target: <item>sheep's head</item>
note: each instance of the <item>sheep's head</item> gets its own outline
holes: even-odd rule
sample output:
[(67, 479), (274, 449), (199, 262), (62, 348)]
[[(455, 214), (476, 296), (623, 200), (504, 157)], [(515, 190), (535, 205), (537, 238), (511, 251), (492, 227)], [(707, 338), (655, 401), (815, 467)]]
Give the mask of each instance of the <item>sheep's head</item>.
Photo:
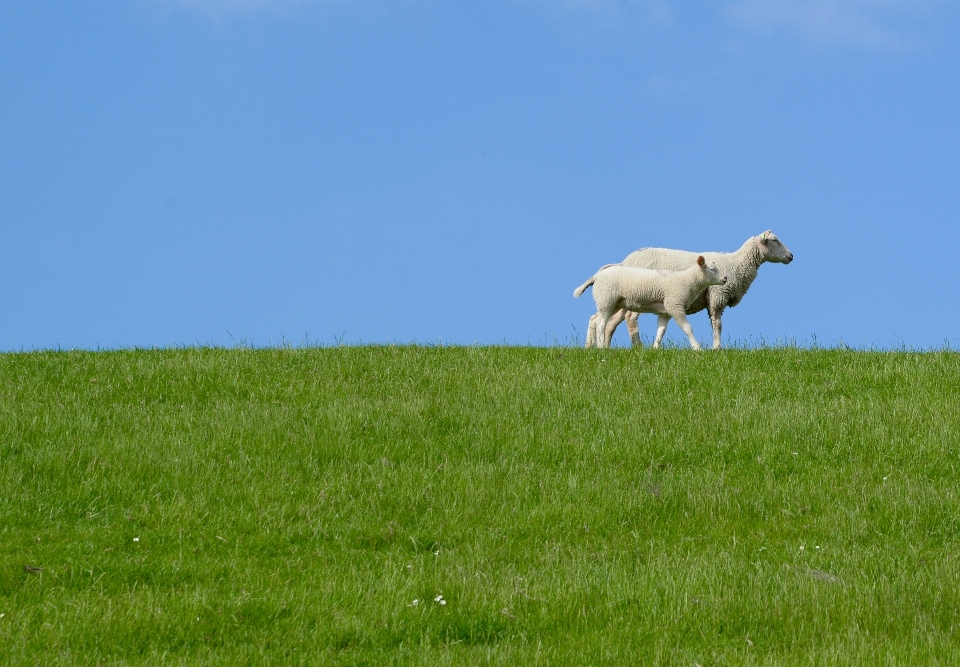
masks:
[(763, 256), (764, 261), (788, 264), (793, 261), (793, 254), (779, 239), (771, 230), (768, 230), (756, 238), (757, 244)]
[(698, 257), (697, 264), (705, 276), (707, 285), (719, 285), (727, 283), (727, 277), (721, 274), (715, 262), (707, 263), (702, 255)]

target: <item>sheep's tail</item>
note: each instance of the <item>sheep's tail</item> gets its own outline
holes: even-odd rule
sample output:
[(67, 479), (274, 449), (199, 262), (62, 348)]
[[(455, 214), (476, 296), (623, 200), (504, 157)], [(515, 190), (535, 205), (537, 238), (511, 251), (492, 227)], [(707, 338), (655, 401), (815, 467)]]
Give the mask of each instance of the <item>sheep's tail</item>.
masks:
[(596, 275), (594, 275), (579, 287), (573, 292), (573, 297), (577, 298), (582, 295), (585, 290), (594, 283), (596, 279)]
[(573, 292), (573, 296), (577, 298), (582, 295), (585, 290), (590, 286), (593, 285), (599, 273), (608, 268), (614, 266), (619, 266), (623, 263), (606, 264), (593, 276), (584, 283)]

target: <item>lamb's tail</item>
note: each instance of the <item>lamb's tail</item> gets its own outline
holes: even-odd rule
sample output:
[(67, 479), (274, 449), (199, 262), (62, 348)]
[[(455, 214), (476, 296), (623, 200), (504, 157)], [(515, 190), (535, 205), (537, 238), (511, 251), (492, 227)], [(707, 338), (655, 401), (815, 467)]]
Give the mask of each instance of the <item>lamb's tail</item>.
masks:
[(590, 286), (594, 283), (596, 279), (596, 275), (594, 275), (583, 284), (579, 287), (573, 292), (573, 297), (577, 298)]
[(599, 273), (608, 268), (614, 266), (619, 266), (623, 263), (616, 263), (614, 264), (609, 264), (605, 265), (598, 270), (597, 273), (573, 292), (573, 296), (577, 298), (582, 295), (582, 294), (589, 286), (593, 285)]

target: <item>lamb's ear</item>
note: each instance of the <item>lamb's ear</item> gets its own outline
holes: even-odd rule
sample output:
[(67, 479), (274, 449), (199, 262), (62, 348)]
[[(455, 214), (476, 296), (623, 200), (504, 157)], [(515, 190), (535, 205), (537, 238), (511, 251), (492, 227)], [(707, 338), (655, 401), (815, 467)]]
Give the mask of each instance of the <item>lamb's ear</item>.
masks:
[(698, 257), (697, 264), (702, 267), (705, 265), (705, 260), (703, 256), (702, 255)]

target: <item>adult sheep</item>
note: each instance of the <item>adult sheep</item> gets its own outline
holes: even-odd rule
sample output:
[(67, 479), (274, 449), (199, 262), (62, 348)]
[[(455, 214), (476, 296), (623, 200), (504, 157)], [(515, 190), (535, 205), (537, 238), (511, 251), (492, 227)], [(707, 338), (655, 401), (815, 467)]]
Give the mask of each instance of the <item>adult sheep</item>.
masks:
[[(633, 252), (625, 258), (621, 265), (647, 269), (683, 270), (695, 264), (700, 254), (709, 262), (713, 262), (728, 279), (725, 284), (708, 287), (687, 309), (687, 315), (707, 309), (713, 330), (713, 349), (719, 349), (722, 329), (721, 317), (724, 309), (738, 305), (757, 275), (759, 267), (766, 262), (789, 264), (793, 259), (793, 254), (770, 229), (760, 235), (747, 239), (740, 249), (732, 253), (708, 252), (701, 253), (661, 248), (646, 248)], [(608, 319), (606, 340), (610, 340), (617, 326), (626, 318), (632, 345), (636, 347), (643, 346), (639, 335), (638, 314), (621, 309)], [(597, 341), (594, 331), (594, 314), (588, 327), (586, 347), (593, 347)]]

